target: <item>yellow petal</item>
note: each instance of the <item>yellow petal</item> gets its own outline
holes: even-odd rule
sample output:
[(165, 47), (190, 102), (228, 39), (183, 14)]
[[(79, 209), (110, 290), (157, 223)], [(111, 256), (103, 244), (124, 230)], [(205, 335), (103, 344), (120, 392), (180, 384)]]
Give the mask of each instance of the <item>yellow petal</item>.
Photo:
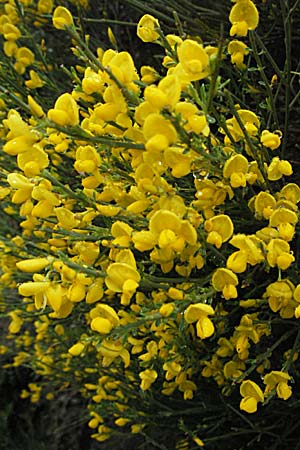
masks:
[(192, 323), (196, 321), (201, 317), (214, 314), (214, 309), (209, 305), (202, 303), (199, 303), (195, 304), (189, 305), (187, 309), (185, 310), (184, 317), (187, 323)]
[(248, 396), (244, 398), (243, 398), (240, 403), (240, 409), (247, 412), (248, 413), (255, 413), (257, 410), (257, 400), (253, 397)]
[(66, 27), (73, 25), (73, 20), (72, 15), (68, 9), (64, 7), (60, 6), (58, 6), (54, 11), (52, 21), (53, 19), (53, 26), (57, 29), (62, 30)]
[(48, 259), (46, 258), (31, 258), (33, 259), (28, 259), (21, 261), (17, 262), (16, 265), (18, 269), (24, 272), (39, 272), (49, 265), (50, 263)]
[(202, 317), (197, 321), (196, 328), (197, 332), (197, 336), (202, 339), (204, 339), (210, 337), (214, 332), (214, 326), (211, 320), (207, 317)]
[(91, 329), (100, 333), (101, 334), (109, 334), (113, 327), (113, 325), (109, 320), (102, 317), (97, 317), (93, 319), (91, 323)]
[(243, 381), (240, 387), (240, 392), (243, 397), (252, 397), (256, 399), (256, 401), (261, 401), (261, 403), (264, 399), (264, 396), (262, 391), (260, 387), (254, 382), (250, 380), (247, 380)]

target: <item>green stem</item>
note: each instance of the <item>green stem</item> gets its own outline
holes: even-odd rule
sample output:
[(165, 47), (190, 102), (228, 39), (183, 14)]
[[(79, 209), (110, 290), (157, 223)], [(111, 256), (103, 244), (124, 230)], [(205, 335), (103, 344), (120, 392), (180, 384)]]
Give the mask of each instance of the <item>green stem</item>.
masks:
[(55, 185), (59, 187), (72, 198), (76, 199), (78, 201), (86, 203), (88, 206), (92, 206), (95, 207), (95, 203), (92, 200), (85, 196), (83, 197), (78, 195), (73, 191), (62, 183), (55, 177), (50, 174), (45, 168), (41, 173), (42, 176), (50, 181)]
[(256, 369), (259, 365), (262, 362), (267, 358), (271, 356), (273, 352), (280, 344), (288, 339), (291, 335), (295, 333), (295, 329), (292, 329), (287, 332), (281, 336), (281, 338), (277, 341), (265, 352), (257, 357), (253, 364), (244, 372), (241, 376), (234, 380), (233, 384), (238, 384), (242, 381)]
[(12, 99), (24, 109), (27, 113), (31, 114), (31, 112), (30, 107), (17, 96), (7, 89), (1, 85), (0, 86), (0, 91), (1, 91), (6, 95)]
[[(250, 32), (249, 36), (250, 38), (251, 45), (253, 50), (253, 55), (257, 63), (258, 68), (262, 78), (264, 82), (264, 86), (266, 90), (269, 101), (270, 101), (271, 111), (273, 115), (276, 129), (279, 129), (279, 122), (273, 95), (270, 85), (269, 80), (268, 80), (264, 70), (262, 62), (257, 49), (256, 42), (255, 40), (256, 36), (254, 32)], [(266, 50), (266, 51), (268, 55), (268, 50)], [(269, 124), (266, 125), (269, 126)]]
[(270, 187), (269, 181), (266, 175), (264, 166), (263, 162), (259, 156), (257, 150), (250, 137), (236, 109), (232, 99), (231, 94), (229, 90), (225, 89), (224, 93), (228, 100), (229, 101), (230, 109), (233, 115), (236, 119), (244, 135), (246, 141), (251, 151), (254, 158), (257, 162), (260, 170), (265, 182), (268, 188), (272, 193), (271, 185)]
[(205, 112), (206, 114), (210, 114), (212, 102), (214, 97), (216, 93), (216, 89), (219, 72), (220, 66), (222, 59), (223, 46), (222, 44), (224, 27), (222, 23), (221, 22), (220, 35), (220, 42), (219, 42), (217, 55), (215, 61), (215, 65), (210, 81), (208, 96), (208, 99)]
[(104, 278), (106, 275), (106, 273), (102, 271), (95, 269), (91, 267), (84, 266), (80, 264), (75, 263), (68, 258), (63, 252), (58, 252), (57, 254), (61, 261), (67, 265), (69, 267), (75, 270), (79, 273), (85, 273), (94, 277), (99, 277)]
[[(289, 107), (290, 105), (291, 83), (291, 42), (292, 38), (291, 36), (292, 28), (291, 17), (292, 11), (289, 11), (289, 6), (285, 0), (280, 0), (280, 3), (283, 21), (285, 35), (284, 39), (286, 56), (285, 63), (285, 106), (284, 129), (282, 142), (281, 149), (281, 157), (285, 157), (284, 156), (286, 149), (288, 137), (289, 119), (290, 111)], [(296, 4), (299, 2), (297, 0)]]
[(107, 137), (94, 136), (87, 133), (80, 127), (63, 127), (53, 122), (49, 122), (49, 126), (74, 138), (80, 140), (106, 145), (110, 147), (130, 149), (145, 150), (144, 144), (140, 144), (126, 140), (122, 141), (120, 140), (116, 140), (111, 137), (107, 138)]
[(79, 34), (76, 30), (74, 26), (66, 27), (66, 29), (74, 40), (75, 40), (84, 51), (86, 55), (93, 64), (99, 69), (103, 71), (108, 74), (112, 81), (114, 81), (117, 86), (120, 90), (127, 101), (135, 106), (139, 104), (139, 100), (137, 96), (123, 85), (118, 78), (114, 75), (109, 67), (105, 67), (89, 48), (86, 42), (81, 38)]

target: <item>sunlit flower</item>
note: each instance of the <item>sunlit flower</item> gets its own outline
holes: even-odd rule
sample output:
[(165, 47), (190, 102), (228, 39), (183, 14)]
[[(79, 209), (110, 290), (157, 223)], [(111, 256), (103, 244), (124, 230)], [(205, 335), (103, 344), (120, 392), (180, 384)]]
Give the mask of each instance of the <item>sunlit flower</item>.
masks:
[(139, 377), (140, 377), (142, 381), (140, 386), (142, 390), (148, 390), (155, 381), (158, 375), (156, 371), (152, 369), (146, 369), (146, 370), (139, 373)]
[(57, 29), (62, 30), (69, 26), (73, 25), (73, 19), (72, 15), (68, 9), (62, 6), (59, 6), (54, 10), (52, 19), (53, 23), (53, 26)]
[(246, 36), (249, 30), (253, 30), (258, 26), (259, 17), (257, 9), (254, 3), (250, 0), (238, 0), (232, 8), (229, 17), (229, 21), (231, 22), (232, 26), (230, 30), (230, 35), (232, 36), (236, 35), (241, 36)]
[(281, 134), (275, 132), (273, 133), (267, 130), (263, 130), (261, 134), (261, 138), (260, 140), (262, 144), (266, 147), (272, 149), (270, 150), (274, 150), (276, 149), (280, 146), (281, 142)]
[(266, 385), (265, 391), (265, 395), (269, 394), (276, 389), (277, 396), (283, 400), (287, 400), (292, 394), (292, 390), (288, 383), (291, 378), (289, 374), (285, 372), (279, 371), (272, 371), (264, 376), (264, 382)]
[(280, 158), (278, 157), (274, 157), (271, 162), (267, 169), (267, 173), (268, 177), (269, 180), (274, 181), (279, 180), (283, 175), (288, 176), (290, 176), (293, 172), (292, 166), (289, 161), (285, 160), (280, 160)]
[(212, 284), (214, 288), (217, 292), (222, 292), (225, 299), (227, 300), (233, 298), (237, 298), (237, 292), (236, 287), (238, 284), (238, 278), (236, 274), (230, 270), (225, 268), (218, 268), (214, 273), (212, 277)]
[(151, 15), (147, 14), (143, 15), (145, 16), (142, 16), (138, 23), (137, 28), (137, 36), (144, 42), (152, 42), (156, 41), (159, 37), (159, 35), (156, 29), (159, 28), (159, 24), (158, 20)]
[(264, 402), (264, 396), (262, 391), (260, 387), (254, 382), (250, 380), (246, 380), (241, 383), (240, 389), (240, 393), (243, 398), (240, 403), (240, 409), (245, 411), (249, 413), (253, 413), (257, 411), (257, 406), (258, 402)]
[(197, 42), (190, 39), (186, 39), (178, 46), (177, 50), (179, 62), (180, 63), (188, 78), (191, 81), (199, 80), (206, 77), (208, 74), (208, 70), (209, 58), (202, 45)]
[(231, 60), (232, 64), (234, 64), (240, 69), (245, 69), (246, 65), (244, 63), (244, 58), (249, 52), (247, 45), (243, 42), (236, 40), (232, 40), (228, 45), (228, 52), (231, 56)]
[(265, 295), (268, 299), (269, 305), (273, 312), (279, 312), (282, 318), (289, 318), (293, 317), (295, 309), (295, 305), (297, 305), (293, 303), (293, 293), (295, 288), (292, 282), (287, 279), (277, 281), (272, 283), (267, 287)]
[(249, 165), (248, 160), (242, 154), (237, 154), (230, 157), (225, 163), (223, 169), (223, 176), (230, 179), (230, 183), (233, 188), (244, 187), (246, 186), (246, 182), (247, 180), (246, 175), (248, 171), (248, 167)]
[(204, 226), (205, 229), (208, 234), (207, 237), (207, 242), (214, 245), (218, 248), (220, 248), (224, 242), (228, 241), (232, 235), (234, 230), (232, 221), (228, 215), (221, 214), (213, 217), (205, 221)]
[(214, 326), (208, 315), (214, 315), (214, 309), (209, 305), (201, 303), (196, 304), (189, 305), (187, 309), (185, 310), (184, 317), (187, 323), (192, 323), (196, 322), (197, 336), (202, 339), (210, 337), (214, 332)]
[(77, 103), (76, 103), (71, 94), (67, 93), (63, 93), (55, 102), (54, 109), (50, 109), (48, 112), (48, 118), (59, 125), (64, 126), (73, 125), (77, 125), (79, 121), (79, 116)]

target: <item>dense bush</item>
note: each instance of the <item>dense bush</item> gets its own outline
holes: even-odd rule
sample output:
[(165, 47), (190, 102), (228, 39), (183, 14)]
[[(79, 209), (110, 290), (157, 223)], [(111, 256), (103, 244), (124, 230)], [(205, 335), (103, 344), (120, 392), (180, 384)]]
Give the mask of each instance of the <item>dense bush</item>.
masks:
[[(62, 435), (68, 429), (68, 446), (79, 446), (89, 436), (84, 426), (87, 422), (96, 448), (136, 446), (147, 449), (239, 448), (296, 448), (298, 442), (300, 303), (299, 245), (299, 165), (297, 131), (299, 88), (299, 69), (294, 44), (298, 38), (299, 1), (274, 3), (241, 0), (223, 5), (216, 13), (209, 1), (205, 7), (190, 3), (127, 1), (131, 6), (145, 10), (137, 25), (138, 46), (128, 27), (132, 27), (121, 1), (114, 6), (121, 19), (99, 18), (95, 4), (74, 2), (57, 6), (50, 0), (24, 1), (1, 2), (0, 29), (1, 38), (0, 99), (1, 224), (0, 233), (1, 314), (7, 331), (1, 346), (3, 366), (11, 374), (13, 368), (26, 374), (27, 383), (19, 393), (24, 402), (31, 401), (33, 417), (47, 416), (53, 430), (61, 420), (65, 425), (53, 442), (40, 444), (49, 449), (65, 448)], [(282, 49), (274, 50), (273, 38), (282, 32)], [(3, 385), (9, 384), (15, 397), (16, 384), (3, 376)], [(39, 435), (45, 421), (31, 422)], [(3, 409), (9, 431), (11, 411)], [(111, 48), (103, 46), (106, 38)]]

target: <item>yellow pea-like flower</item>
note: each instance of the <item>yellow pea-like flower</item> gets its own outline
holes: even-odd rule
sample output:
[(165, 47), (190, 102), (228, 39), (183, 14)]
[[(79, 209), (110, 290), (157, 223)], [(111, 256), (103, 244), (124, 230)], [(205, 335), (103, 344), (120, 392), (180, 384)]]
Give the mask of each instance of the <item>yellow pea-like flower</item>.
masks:
[(27, 259), (16, 263), (16, 267), (20, 270), (24, 272), (39, 272), (49, 265), (51, 261), (47, 258), (33, 258), (31, 259)]
[(159, 24), (158, 20), (151, 15), (147, 14), (145, 14), (139, 21), (137, 27), (137, 36), (144, 42), (152, 42), (156, 41), (159, 37), (159, 35), (156, 29), (159, 28)]
[(77, 125), (79, 122), (79, 113), (78, 106), (72, 95), (68, 93), (64, 93), (57, 99), (55, 103), (54, 108), (48, 111), (48, 118), (59, 125), (64, 126), (73, 125)]
[(100, 333), (101, 334), (109, 334), (113, 327), (113, 325), (108, 319), (101, 317), (97, 317), (93, 319), (91, 323), (91, 329)]
[(53, 26), (57, 29), (62, 30), (73, 25), (73, 19), (72, 15), (68, 9), (62, 6), (58, 6), (54, 11), (52, 20), (53, 22)]
[(50, 284), (50, 282), (42, 281), (30, 281), (21, 284), (18, 289), (20, 295), (25, 296), (29, 296), (42, 293), (46, 291)]
[(79, 342), (73, 345), (73, 346), (69, 348), (68, 353), (72, 355), (73, 356), (79, 356), (83, 351), (85, 347), (82, 343)]
[(259, 402), (263, 402), (264, 400), (264, 396), (262, 391), (260, 387), (254, 382), (250, 380), (246, 380), (241, 384), (240, 391), (240, 392), (243, 398), (240, 403), (240, 409), (245, 411), (249, 413), (253, 413), (257, 411), (257, 403)]

